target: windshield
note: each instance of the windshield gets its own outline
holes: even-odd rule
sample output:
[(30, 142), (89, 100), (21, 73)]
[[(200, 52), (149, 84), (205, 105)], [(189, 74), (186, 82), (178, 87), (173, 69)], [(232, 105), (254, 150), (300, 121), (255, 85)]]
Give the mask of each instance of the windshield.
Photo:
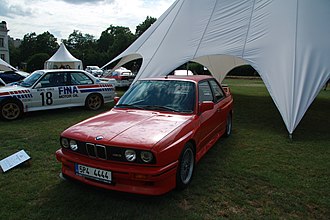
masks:
[(43, 72), (39, 71), (36, 71), (34, 72), (28, 77), (23, 80), (20, 84), (20, 86), (26, 87), (30, 87), (42, 76)]
[(116, 106), (116, 108), (134, 108), (150, 110), (157, 110), (175, 112), (191, 113), (194, 111), (195, 97), (195, 83), (187, 81), (171, 80), (142, 80), (136, 82), (123, 96), (120, 100)]

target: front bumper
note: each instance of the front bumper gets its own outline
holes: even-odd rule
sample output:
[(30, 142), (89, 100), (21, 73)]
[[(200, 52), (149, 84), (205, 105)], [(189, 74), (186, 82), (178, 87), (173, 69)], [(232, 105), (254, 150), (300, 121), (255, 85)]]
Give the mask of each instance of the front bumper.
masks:
[[(74, 179), (87, 184), (106, 189), (124, 192), (147, 195), (161, 195), (175, 188), (176, 184), (176, 173), (178, 164), (178, 160), (163, 167), (152, 167), (133, 165), (120, 164), (109, 161), (105, 161), (97, 159), (94, 159), (79, 155), (59, 149), (56, 152), (56, 159), (62, 163), (62, 173), (70, 178)], [(100, 169), (112, 171), (112, 183), (105, 183), (80, 176), (75, 174), (75, 163)]]

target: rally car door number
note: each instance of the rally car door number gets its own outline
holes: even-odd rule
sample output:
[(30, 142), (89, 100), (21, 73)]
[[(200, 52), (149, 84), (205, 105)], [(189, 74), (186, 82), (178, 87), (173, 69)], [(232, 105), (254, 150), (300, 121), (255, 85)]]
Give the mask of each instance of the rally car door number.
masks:
[(41, 92), (40, 94), (42, 101), (42, 106), (48, 105), (52, 105), (53, 103), (52, 93), (50, 92), (48, 92), (44, 93), (46, 92)]

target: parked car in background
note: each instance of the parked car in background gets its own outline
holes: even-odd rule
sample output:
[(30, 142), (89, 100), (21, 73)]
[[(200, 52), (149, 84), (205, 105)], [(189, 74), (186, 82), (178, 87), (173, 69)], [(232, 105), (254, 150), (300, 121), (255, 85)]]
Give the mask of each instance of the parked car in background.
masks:
[(132, 71), (127, 69), (123, 67), (121, 67), (115, 70), (103, 75), (102, 78), (111, 78), (115, 79), (117, 84), (115, 85), (118, 87), (127, 87), (131, 85), (134, 80), (135, 76), (132, 72)]
[(229, 88), (222, 88), (218, 82), (210, 76), (169, 76), (162, 78), (145, 79), (136, 81), (122, 97), (112, 110), (86, 120), (69, 128), (62, 133), (60, 139), (61, 148), (56, 152), (56, 159), (62, 163), (62, 177), (75, 179), (86, 184), (107, 189), (139, 194), (154, 195), (163, 194), (175, 188), (183, 189), (190, 183), (195, 169), (195, 165), (221, 136), (227, 136), (231, 135), (232, 125), (233, 101)]
[(173, 75), (182, 76), (194, 75), (192, 71), (190, 70), (174, 70), (174, 71)]
[(113, 101), (115, 94), (115, 88), (113, 84), (107, 83), (103, 83), (91, 74), (82, 70), (75, 70), (64, 69), (60, 70), (40, 70), (36, 71), (15, 86), (7, 86), (0, 88), (0, 117), (7, 120), (14, 120), (21, 116), (23, 112), (69, 107), (78, 106), (85, 106), (89, 109), (96, 110), (100, 108), (105, 103)]
[(8, 71), (0, 72), (0, 77), (4, 83), (5, 82), (7, 84), (20, 81), (24, 79), (31, 74), (22, 71), (14, 70), (12, 71)]
[(103, 71), (100, 67), (96, 66), (87, 66), (85, 70), (86, 71), (92, 74), (93, 75), (98, 77), (102, 75), (103, 73)]

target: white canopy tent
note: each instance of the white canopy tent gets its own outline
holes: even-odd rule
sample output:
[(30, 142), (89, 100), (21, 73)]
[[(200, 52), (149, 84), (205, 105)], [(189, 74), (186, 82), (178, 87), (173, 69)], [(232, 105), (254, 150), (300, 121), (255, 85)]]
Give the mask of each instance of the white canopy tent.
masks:
[(9, 64), (0, 58), (0, 71), (10, 71), (15, 70), (17, 69), (13, 67)]
[[(143, 62), (136, 79), (149, 77), (166, 75), (179, 66), (189, 61), (194, 61), (207, 67), (215, 78), (221, 81), (230, 69), (227, 65), (240, 65), (244, 63), (250, 64), (261, 76), (285, 123), (291, 135), (308, 108), (321, 89), (323, 84), (330, 78), (330, 27), (328, 23), (330, 19), (330, 0), (324, 0), (220, 0), (176, 0), (154, 24), (124, 52), (104, 66), (121, 59), (116, 66), (120, 66), (137, 58), (143, 58)], [(235, 57), (234, 61), (228, 62), (228, 56)]]
[(83, 69), (82, 61), (78, 59), (71, 55), (71, 54), (67, 49), (63, 43), (62, 42), (58, 50), (57, 51), (49, 60), (45, 61), (44, 66), (45, 69), (57, 69), (62, 67), (66, 68), (75, 69)]

